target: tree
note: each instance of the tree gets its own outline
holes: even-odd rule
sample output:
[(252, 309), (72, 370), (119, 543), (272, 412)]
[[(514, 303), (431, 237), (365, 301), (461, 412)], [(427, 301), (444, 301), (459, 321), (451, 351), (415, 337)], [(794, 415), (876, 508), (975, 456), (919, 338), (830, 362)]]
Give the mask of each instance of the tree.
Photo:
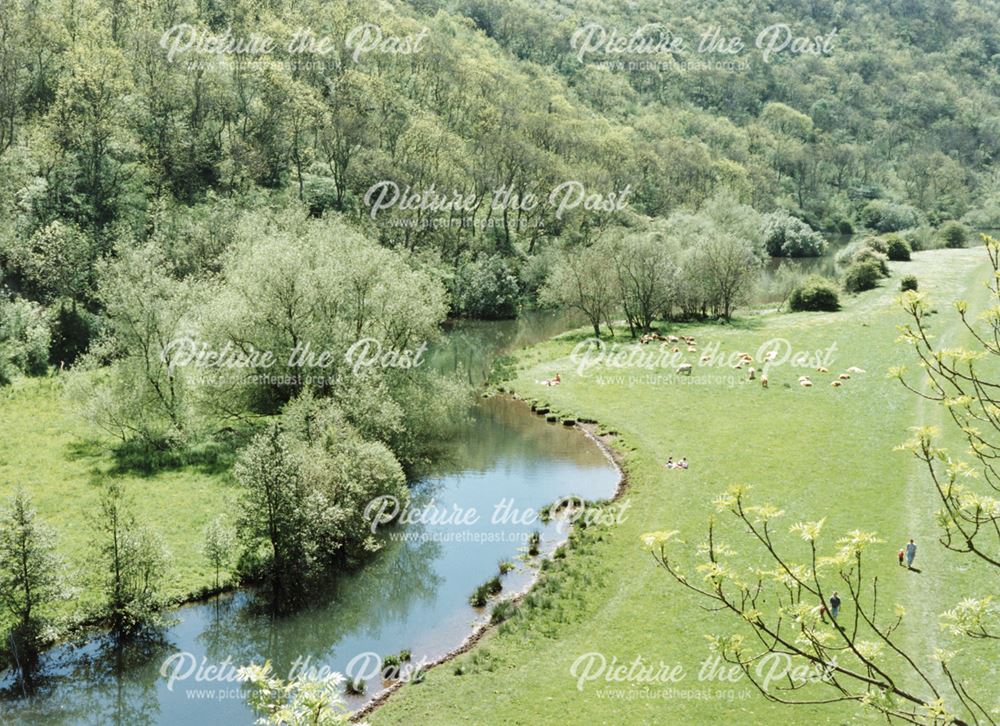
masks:
[(654, 318), (669, 313), (676, 294), (675, 278), (678, 272), (679, 251), (662, 229), (651, 229), (627, 234), (621, 239), (608, 238), (602, 246), (614, 267), (616, 278), (616, 287), (621, 297), (621, 306), (633, 337), (639, 332), (645, 332), (651, 329)]
[(225, 523), (224, 517), (220, 515), (213, 519), (204, 530), (203, 553), (215, 571), (215, 586), (217, 590), (220, 586), (220, 571), (228, 565), (231, 560), (234, 542), (234, 538), (230, 529)]
[(696, 254), (701, 258), (709, 289), (718, 303), (720, 313), (726, 321), (730, 320), (735, 306), (747, 299), (760, 275), (762, 264), (750, 241), (725, 232), (716, 232), (706, 239), (699, 240)]
[(128, 638), (141, 634), (159, 623), (160, 598), (159, 591), (168, 563), (168, 552), (159, 537), (135, 517), (133, 504), (119, 481), (111, 481), (104, 488), (94, 520), (93, 545), (103, 572), (107, 573), (104, 581), (105, 609), (113, 633), (119, 638)]
[(612, 264), (605, 250), (598, 247), (591, 247), (587, 249), (569, 252), (564, 261), (556, 266), (540, 293), (540, 299), (545, 303), (580, 310), (586, 317), (592, 327), (595, 337), (600, 337), (600, 325), (605, 322), (613, 334), (609, 321), (619, 298)]
[(62, 559), (56, 554), (57, 542), (54, 531), (37, 519), (37, 513), (28, 494), (22, 489), (17, 489), (0, 515), (0, 601), (16, 622), (11, 633), (18, 667), (29, 672), (35, 663), (41, 640), (45, 611), (56, 601), (65, 595)]
[(335, 673), (323, 679), (310, 679), (301, 676), (286, 682), (274, 675), (269, 662), (264, 664), (247, 666), (240, 670), (240, 678), (249, 685), (248, 701), (260, 718), (258, 723), (274, 726), (337, 726), (350, 723), (349, 712), (340, 695), (339, 688), (345, 678)]
[[(193, 421), (184, 365), (179, 365), (191, 352), (183, 343), (190, 338), (186, 324), (192, 316), (197, 300), (196, 290), (190, 282), (173, 278), (164, 251), (152, 242), (141, 247), (122, 249), (119, 258), (100, 265), (98, 295), (105, 308), (107, 323), (103, 336), (93, 347), (83, 373), (77, 380), (73, 390), (83, 409), (84, 416), (95, 425), (125, 441), (135, 437), (149, 446), (161, 446), (179, 441), (189, 433)], [(87, 369), (102, 368), (97, 372)]]
[(766, 217), (763, 234), (767, 253), (772, 256), (798, 257), (819, 256), (823, 254), (826, 248), (826, 241), (821, 234), (812, 229), (807, 223), (784, 212), (774, 212)]
[(312, 565), (308, 556), (308, 524), (305, 507), (305, 490), (287, 441), (278, 423), (272, 421), (266, 429), (255, 437), (241, 454), (234, 468), (234, 474), (242, 489), (238, 533), (244, 549), (253, 555), (263, 546), (267, 551), (267, 573), (270, 579), (273, 604), (280, 611), (290, 610), (296, 605)]

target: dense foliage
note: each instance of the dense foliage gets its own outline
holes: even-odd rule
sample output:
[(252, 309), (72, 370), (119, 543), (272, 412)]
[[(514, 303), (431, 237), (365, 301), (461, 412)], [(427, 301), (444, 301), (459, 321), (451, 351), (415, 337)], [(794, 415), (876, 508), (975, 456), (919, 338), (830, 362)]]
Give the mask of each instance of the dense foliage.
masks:
[[(418, 361), (448, 315), (505, 319), (534, 301), (578, 308), (598, 336), (623, 319), (634, 336), (665, 318), (729, 318), (753, 297), (767, 256), (822, 255), (826, 233), (859, 230), (903, 235), (850, 253), (847, 289), (867, 289), (911, 248), (966, 245), (967, 226), (1000, 224), (1000, 198), (994, 190), (1000, 147), (997, 2), (819, 3), (616, 3), (546, 0), (222, 0), (83, 1), (49, 4), (12, 0), (0, 11), (0, 383), (66, 366), (75, 368), (67, 388), (79, 411), (98, 428), (151, 455), (211, 444), (243, 455), (237, 473), (246, 494), (238, 527), (246, 572), (267, 574), (286, 591), (297, 577), (354, 565), (375, 548), (358, 526), (361, 497), (402, 490), (403, 472), (426, 460), (463, 405), (461, 388), (421, 367)], [(134, 521), (123, 492), (107, 491), (94, 547), (119, 574), (106, 584), (107, 615), (122, 632), (136, 629), (156, 610), (165, 559), (154, 534)], [(789, 23), (797, 35), (832, 38), (824, 52), (765, 54), (751, 43), (730, 65), (695, 51), (621, 52), (588, 41), (611, 30), (629, 38), (700, 37), (712, 26), (749, 40), (776, 23)], [(261, 523), (260, 499), (278, 474), (292, 482), (278, 522)], [(828, 290), (814, 282), (793, 294), (796, 305), (833, 307)], [(202, 352), (211, 359), (273, 357), (272, 365), (199, 365)], [(251, 38), (273, 38), (273, 49), (209, 52)], [(375, 32), (387, 42), (366, 45), (358, 39)], [(111, 551), (123, 532), (132, 549)]]
[(790, 311), (835, 311), (840, 308), (838, 288), (826, 278), (811, 276), (800, 285), (792, 290), (788, 300)]
[(883, 275), (877, 261), (870, 259), (854, 262), (845, 273), (844, 286), (848, 292), (856, 293), (872, 289), (876, 286)]

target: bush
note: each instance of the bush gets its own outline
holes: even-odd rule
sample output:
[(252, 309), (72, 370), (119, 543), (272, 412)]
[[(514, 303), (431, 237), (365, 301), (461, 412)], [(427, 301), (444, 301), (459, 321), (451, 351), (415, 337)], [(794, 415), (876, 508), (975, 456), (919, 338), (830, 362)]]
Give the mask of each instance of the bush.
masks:
[(507, 599), (496, 604), (491, 613), (491, 624), (495, 625), (504, 622), (512, 616), (516, 610), (516, 605)]
[(936, 248), (939, 244), (931, 227), (924, 225), (918, 227), (907, 229), (901, 233), (913, 252), (928, 250)]
[(861, 220), (866, 227), (881, 232), (894, 232), (916, 226), (920, 220), (916, 209), (908, 205), (895, 203), (884, 200), (872, 200), (861, 210)]
[(797, 257), (818, 256), (822, 255), (826, 248), (826, 241), (822, 234), (812, 229), (809, 224), (786, 213), (779, 211), (766, 216), (763, 231), (763, 236), (767, 253), (773, 257)]
[(44, 309), (36, 303), (19, 299), (9, 301), (0, 299), (0, 385), (8, 382), (12, 376), (18, 373), (29, 375), (42, 375), (47, 369), (51, 336), (49, 323)]
[(520, 293), (518, 278), (506, 259), (498, 254), (466, 264), (458, 270), (453, 283), (453, 302), (456, 312), (470, 317), (482, 319), (510, 319), (516, 317)]
[(792, 311), (837, 311), (840, 307), (838, 290), (830, 281), (819, 276), (812, 276), (795, 288), (789, 296), (789, 306)]
[(881, 277), (886, 277), (889, 275), (888, 258), (885, 254), (869, 247), (864, 247), (856, 252), (851, 259), (851, 266), (864, 263), (873, 263), (877, 268)]
[(873, 260), (863, 260), (865, 261), (855, 262), (847, 271), (844, 282), (844, 287), (848, 292), (855, 293), (875, 288), (878, 281), (882, 276), (878, 263)]
[(469, 599), (470, 604), (474, 607), (484, 607), (490, 596), (495, 595), (502, 591), (502, 584), (499, 578), (495, 576), (475, 589)]
[(867, 237), (863, 242), (862, 248), (866, 247), (882, 254), (888, 254), (888, 241), (889, 234), (884, 237)]
[(355, 695), (357, 696), (364, 695), (366, 690), (366, 681), (362, 678), (348, 679), (344, 688), (349, 695)]
[(911, 249), (909, 245), (903, 238), (895, 234), (886, 236), (887, 248), (886, 255), (890, 261), (910, 261), (911, 257)]
[(937, 235), (942, 240), (944, 247), (952, 249), (963, 248), (967, 246), (970, 235), (970, 231), (968, 227), (960, 222), (953, 220), (944, 223), (938, 230)]
[(918, 283), (917, 278), (913, 275), (906, 275), (901, 279), (900, 286), (900, 290), (904, 292), (907, 291), (918, 291)]

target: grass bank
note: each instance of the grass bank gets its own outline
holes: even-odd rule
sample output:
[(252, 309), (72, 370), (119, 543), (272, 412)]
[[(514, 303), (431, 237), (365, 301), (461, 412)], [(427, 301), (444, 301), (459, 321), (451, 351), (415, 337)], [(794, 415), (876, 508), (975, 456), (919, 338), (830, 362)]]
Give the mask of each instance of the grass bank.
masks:
[[(784, 706), (766, 702), (748, 684), (698, 680), (698, 672), (710, 654), (704, 634), (732, 631), (733, 623), (699, 606), (703, 604), (660, 572), (640, 546), (640, 535), (646, 531), (679, 529), (692, 545), (702, 541), (713, 498), (732, 483), (752, 483), (758, 499), (771, 501), (786, 510), (785, 523), (827, 517), (826, 532), (839, 534), (854, 528), (878, 531), (886, 541), (875, 564), (883, 598), (908, 606), (905, 640), (926, 659), (940, 640), (936, 614), (953, 605), (960, 594), (976, 593), (984, 575), (966, 558), (947, 552), (936, 543), (935, 498), (928, 481), (908, 455), (892, 449), (908, 437), (908, 427), (935, 423), (940, 414), (885, 377), (887, 368), (912, 361), (906, 348), (895, 342), (903, 315), (895, 303), (900, 275), (913, 273), (941, 310), (934, 332), (956, 338), (948, 303), (960, 297), (983, 304), (988, 267), (982, 249), (933, 251), (917, 254), (911, 263), (894, 263), (894, 276), (876, 290), (848, 299), (839, 313), (765, 314), (728, 326), (685, 326), (679, 330), (697, 338), (699, 351), (687, 356), (696, 368), (690, 377), (662, 371), (598, 368), (581, 375), (569, 355), (586, 334), (568, 334), (521, 353), (510, 385), (521, 397), (539, 399), (561, 414), (595, 419), (616, 432), (629, 477), (630, 516), (622, 523), (575, 532), (569, 557), (554, 561), (518, 613), (470, 652), (428, 674), (424, 682), (406, 686), (368, 719), (373, 723), (663, 723), (678, 724), (786, 722), (828, 724), (869, 721), (852, 706)], [(791, 350), (805, 354), (802, 367), (787, 364), (771, 368), (767, 390), (728, 365), (697, 366), (700, 355), (714, 347), (720, 352), (757, 351), (767, 340), (786, 340)], [(676, 682), (650, 685), (579, 680), (581, 658), (628, 665), (636, 661), (681, 668), (685, 676)], [(897, 567), (894, 553), (909, 536), (920, 542), (920, 575)], [(978, 684), (997, 678), (989, 659), (971, 659)], [(692, 467), (686, 472), (667, 471), (662, 464), (668, 456), (688, 458)], [(829, 381), (852, 365), (865, 370), (835, 389)], [(563, 384), (551, 389), (537, 383), (560, 372)], [(805, 372), (816, 384), (807, 390), (796, 381)], [(817, 373), (820, 359), (831, 373)]]
[(67, 622), (82, 619), (99, 603), (102, 574), (95, 569), (92, 520), (103, 484), (114, 477), (122, 481), (138, 515), (160, 532), (172, 556), (164, 594), (170, 599), (184, 599), (214, 584), (214, 572), (202, 553), (203, 529), (218, 513), (232, 510), (226, 505), (232, 489), (228, 462), (208, 454), (201, 461), (147, 473), (114, 454), (111, 440), (93, 437), (93, 431), (73, 414), (71, 404), (63, 398), (60, 378), (17, 379), (12, 386), (0, 388), (0, 498), (7, 498), (19, 485), (31, 493), (40, 518), (58, 534), (58, 549), (68, 565), (75, 596), (61, 605), (58, 616)]

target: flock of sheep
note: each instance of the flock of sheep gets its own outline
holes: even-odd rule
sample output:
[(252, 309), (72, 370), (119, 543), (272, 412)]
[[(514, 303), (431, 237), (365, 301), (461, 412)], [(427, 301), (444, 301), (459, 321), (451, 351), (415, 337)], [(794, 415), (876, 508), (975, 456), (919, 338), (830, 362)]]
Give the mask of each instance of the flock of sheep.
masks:
[[(662, 335), (654, 332), (643, 335), (639, 342), (645, 345), (657, 340), (662, 344), (673, 345), (671, 352), (676, 353), (680, 352), (680, 346), (685, 344), (688, 353), (698, 352), (695, 338), (691, 336)], [(768, 374), (762, 370), (759, 376), (757, 370), (753, 365), (754, 359), (749, 353), (741, 352), (736, 354), (737, 360), (733, 368), (741, 370), (747, 365), (749, 381), (759, 380), (762, 388), (768, 388)], [(865, 374), (865, 370), (856, 366), (851, 366), (844, 372), (839, 374), (830, 384), (834, 389), (843, 386), (846, 381), (850, 380), (852, 375)], [(681, 363), (676, 370), (677, 374), (691, 375), (693, 368), (692, 363)], [(803, 375), (798, 378), (799, 385), (805, 388), (813, 388), (813, 382), (809, 376)], [(764, 363), (775, 361), (778, 351), (770, 351), (764, 355)], [(707, 354), (702, 355), (699, 362), (705, 364), (711, 360), (711, 355)], [(821, 374), (829, 374), (828, 368), (821, 366), (815, 370)]]
[[(748, 366), (748, 380), (753, 381), (757, 379), (757, 371), (753, 366), (754, 358), (747, 353), (737, 353), (738, 361), (733, 367), (737, 369), (742, 369), (744, 365)], [(865, 370), (855, 366), (851, 366), (845, 372), (841, 373), (829, 384), (834, 388), (840, 387), (855, 374), (865, 374)], [(798, 378), (799, 385), (805, 388), (813, 388), (813, 382), (809, 376), (803, 375)], [(762, 371), (759, 379), (763, 388), (768, 388), (768, 378), (767, 373)], [(771, 362), (776, 358), (777, 352), (771, 351), (764, 355), (764, 362)], [(829, 368), (821, 366), (815, 370), (821, 374), (829, 374)], [(703, 356), (701, 362), (705, 362), (707, 357)]]

